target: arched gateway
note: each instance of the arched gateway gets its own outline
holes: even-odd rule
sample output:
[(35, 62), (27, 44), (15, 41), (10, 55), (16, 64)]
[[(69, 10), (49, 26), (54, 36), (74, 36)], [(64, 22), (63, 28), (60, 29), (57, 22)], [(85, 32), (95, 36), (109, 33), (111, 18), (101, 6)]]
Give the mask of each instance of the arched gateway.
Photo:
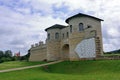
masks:
[(69, 44), (64, 44), (61, 51), (61, 59), (65, 60), (69, 60)]

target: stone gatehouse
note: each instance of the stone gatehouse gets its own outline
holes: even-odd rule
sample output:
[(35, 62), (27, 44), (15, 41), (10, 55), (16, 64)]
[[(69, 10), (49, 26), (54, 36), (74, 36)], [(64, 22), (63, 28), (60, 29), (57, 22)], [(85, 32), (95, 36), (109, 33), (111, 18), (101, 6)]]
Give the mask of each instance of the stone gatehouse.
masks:
[(90, 59), (94, 59), (103, 54), (102, 34), (101, 31), (101, 21), (103, 21), (103, 20), (90, 15), (80, 13), (66, 19), (65, 21), (68, 25), (66, 26), (58, 24), (56, 24), (52, 26), (45, 29), (45, 30), (47, 33), (47, 37), (45, 45), (42, 41), (34, 45), (31, 45), (30, 52), (31, 54), (29, 60), (32, 61), (39, 61), (46, 60), (51, 61), (63, 59), (61, 60), (69, 60), (73, 61), (73, 60)]

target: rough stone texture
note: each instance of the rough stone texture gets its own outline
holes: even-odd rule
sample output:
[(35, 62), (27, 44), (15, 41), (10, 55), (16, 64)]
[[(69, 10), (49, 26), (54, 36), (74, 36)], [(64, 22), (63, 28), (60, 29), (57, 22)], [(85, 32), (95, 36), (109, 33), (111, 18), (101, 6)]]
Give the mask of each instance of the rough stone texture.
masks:
[(47, 44), (47, 60), (52, 61), (61, 59), (60, 58), (60, 41), (56, 41), (54, 40), (52, 41), (48, 41)]
[[(33, 47), (33, 44), (32, 46), (31, 50), (30, 48), (31, 54), (30, 59), (31, 61), (47, 59), (49, 61), (53, 61), (61, 59), (64, 60), (72, 60), (70, 61), (76, 60), (80, 60), (89, 59), (91, 58), (80, 58), (76, 52), (75, 51), (76, 46), (83, 40), (91, 38), (95, 38), (95, 45), (96, 57), (98, 57), (103, 54), (102, 36), (101, 29), (101, 21), (97, 19), (87, 16), (77, 17), (71, 18), (68, 22), (68, 26), (64, 27), (66, 28), (52, 28), (47, 29), (47, 34), (50, 34), (50, 39), (47, 38), (46, 41), (46, 47), (43, 48), (45, 49), (41, 49), (41, 47)], [(83, 23), (84, 30), (83, 31), (79, 31), (79, 23)], [(56, 32), (57, 33), (59, 34), (59, 38), (56, 39), (55, 36)], [(72, 32), (70, 32), (70, 27), (72, 24)], [(38, 46), (37, 43), (36, 46)], [(68, 36), (67, 34), (68, 32)]]
[(31, 48), (30, 51), (31, 55), (30, 56), (29, 61), (42, 61), (46, 59), (47, 59), (47, 55), (46, 57), (47, 53), (46, 45), (41, 45), (43, 46), (39, 46)]

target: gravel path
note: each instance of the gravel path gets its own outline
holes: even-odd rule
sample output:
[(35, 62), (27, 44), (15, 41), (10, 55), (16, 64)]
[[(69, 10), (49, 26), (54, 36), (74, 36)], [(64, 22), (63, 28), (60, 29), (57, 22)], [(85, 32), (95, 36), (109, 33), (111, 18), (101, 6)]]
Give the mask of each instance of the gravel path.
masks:
[(0, 70), (0, 73), (13, 71), (26, 69), (38, 67), (49, 65), (54, 64), (61, 62), (62, 62), (62, 60), (58, 60), (60, 61), (51, 62), (43, 64), (31, 66), (23, 67), (10, 69), (2, 70)]

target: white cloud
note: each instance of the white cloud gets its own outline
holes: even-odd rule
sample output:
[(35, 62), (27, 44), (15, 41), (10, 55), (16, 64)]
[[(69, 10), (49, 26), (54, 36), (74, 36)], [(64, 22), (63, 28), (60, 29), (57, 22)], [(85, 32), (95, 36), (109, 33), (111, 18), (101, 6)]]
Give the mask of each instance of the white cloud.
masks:
[(120, 39), (120, 34), (119, 36), (120, 32), (116, 29), (118, 28), (112, 27), (114, 28), (109, 28), (108, 33), (110, 35), (113, 37), (119, 37)]
[[(2, 12), (0, 12), (0, 18), (1, 16), (0, 25), (0, 32), (3, 34), (0, 34), (0, 35), (2, 38), (0, 40), (1, 41), (0, 45), (1, 45), (0, 49), (7, 50), (5, 49), (10, 49), (14, 51), (15, 52), (19, 51), (19, 49), (22, 53), (26, 53), (28, 49), (29, 49), (31, 44), (34, 43), (41, 41), (39, 40), (44, 40), (45, 42), (46, 35), (46, 31), (45, 33), (44, 29), (56, 23), (60, 24), (64, 24), (66, 23), (62, 20), (58, 18), (55, 18), (55, 19), (51, 16), (42, 16), (38, 14), (32, 14), (24, 15), (18, 12), (15, 12), (11, 10), (4, 6), (5, 7), (1, 6), (3, 7), (0, 7), (0, 10), (2, 10)], [(24, 43), (21, 43), (22, 42)]]
[[(13, 50), (14, 52), (20, 49), (22, 50), (20, 51), (26, 52), (29, 48), (32, 43), (35, 43), (40, 41), (41, 40), (45, 40), (46, 36), (46, 32), (44, 32), (44, 29), (54, 24), (66, 24), (64, 21), (67, 17), (73, 15), (78, 13), (76, 12), (84, 12), (84, 13), (99, 17), (100, 18), (104, 19), (104, 22), (102, 22), (103, 41), (104, 45), (104, 51), (109, 51), (120, 48), (119, 45), (120, 45), (119, 41), (120, 37), (120, 16), (119, 18), (120, 10), (120, 1), (118, 0), (50, 0), (52, 1), (48, 0), (3, 0), (5, 1), (0, 1), (0, 3), (3, 5), (0, 5), (0, 30), (1, 32), (0, 37), (2, 37), (2, 39), (0, 39), (0, 45), (2, 45), (1, 49), (5, 49), (4, 50), (9, 48)], [(9, 44), (13, 42), (16, 42), (16, 44)], [(20, 41), (23, 41), (23, 43), (20, 43)]]

